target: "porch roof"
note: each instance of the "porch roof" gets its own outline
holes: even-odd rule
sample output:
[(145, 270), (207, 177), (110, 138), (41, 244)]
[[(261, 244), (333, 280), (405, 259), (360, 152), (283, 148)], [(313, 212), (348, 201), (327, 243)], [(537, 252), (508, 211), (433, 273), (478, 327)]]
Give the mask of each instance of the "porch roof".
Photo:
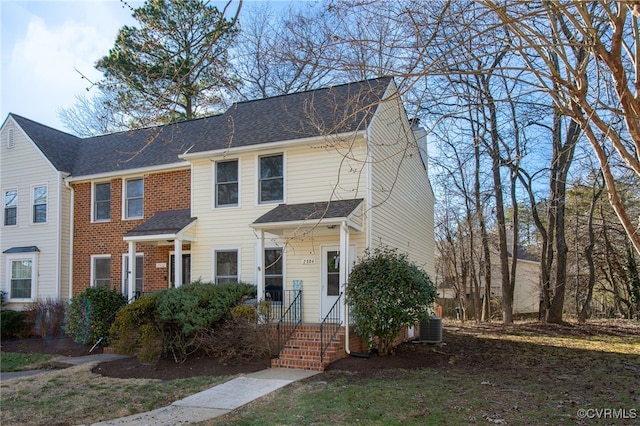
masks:
[(139, 241), (141, 242), (173, 240), (177, 238), (189, 241), (195, 240), (183, 234), (195, 224), (196, 218), (191, 216), (190, 209), (185, 210), (176, 210), (156, 212), (152, 217), (133, 229), (124, 234), (124, 241)]
[(343, 221), (347, 221), (351, 222), (352, 217), (363, 201), (362, 197), (357, 199), (341, 200), (295, 204), (280, 204), (276, 207), (258, 218), (252, 223), (252, 227), (260, 229), (274, 228), (287, 226), (304, 224), (310, 221), (314, 224), (321, 223), (325, 225), (337, 224)]

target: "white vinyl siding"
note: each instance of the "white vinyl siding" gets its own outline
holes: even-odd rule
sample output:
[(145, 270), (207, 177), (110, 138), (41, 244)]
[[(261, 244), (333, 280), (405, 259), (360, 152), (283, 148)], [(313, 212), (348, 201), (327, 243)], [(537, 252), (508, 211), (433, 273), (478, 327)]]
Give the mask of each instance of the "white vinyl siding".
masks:
[(433, 209), (434, 201), (433, 193), (410, 125), (401, 107), (395, 107), (396, 99), (378, 105), (378, 110), (370, 128), (371, 170), (372, 214), (371, 229), (371, 244), (395, 247), (401, 252), (407, 253), (411, 261), (415, 263), (433, 277), (435, 272), (434, 257), (435, 242)]
[[(241, 183), (238, 208), (228, 209), (211, 209), (215, 204), (214, 191), (210, 189), (215, 179), (215, 170), (209, 159), (194, 160), (192, 168), (192, 216), (197, 217), (194, 233), (198, 235), (198, 242), (191, 245), (192, 261), (192, 276), (215, 281), (213, 250), (230, 248), (239, 249), (239, 279), (255, 284), (257, 268), (262, 266), (256, 264), (256, 234), (250, 226), (257, 218), (274, 208), (275, 204), (256, 205), (258, 189), (258, 159), (261, 155), (277, 154), (283, 151), (268, 152), (247, 152), (239, 156), (239, 179)], [(319, 139), (317, 144), (306, 144), (289, 148), (284, 153), (286, 202), (291, 204), (344, 199), (362, 198), (366, 195), (365, 185), (366, 177), (364, 167), (366, 155), (363, 138), (359, 136), (356, 140), (342, 141)], [(305, 306), (304, 315), (306, 321), (315, 322), (319, 319), (320, 287), (320, 244), (338, 245), (339, 233), (337, 229), (330, 230), (325, 227), (320, 227), (302, 238), (285, 238), (265, 233), (265, 244), (267, 248), (275, 246), (284, 248), (283, 288), (290, 290), (293, 280), (302, 280)], [(364, 250), (366, 233), (353, 231), (350, 236), (351, 243)], [(315, 259), (313, 263), (302, 263), (309, 259)]]
[[(2, 240), (4, 244), (3, 251), (12, 247), (22, 247), (37, 246), (39, 252), (37, 256), (37, 275), (34, 300), (52, 298), (68, 298), (70, 294), (70, 278), (71, 194), (72, 190), (65, 186), (62, 180), (63, 174), (57, 171), (37, 147), (15, 123), (10, 116), (2, 127), (0, 151), (0, 170), (2, 170), (2, 189), (3, 203), (6, 190), (15, 189), (18, 195), (16, 213), (16, 225), (4, 226), (4, 216), (2, 224)], [(46, 223), (33, 224), (33, 187), (46, 185)], [(0, 274), (5, 288), (8, 270), (6, 259), (8, 254), (0, 253)], [(15, 146), (7, 150), (6, 143), (8, 130), (13, 126)], [(14, 301), (9, 304), (8, 309), (23, 309), (29, 306), (26, 302)]]

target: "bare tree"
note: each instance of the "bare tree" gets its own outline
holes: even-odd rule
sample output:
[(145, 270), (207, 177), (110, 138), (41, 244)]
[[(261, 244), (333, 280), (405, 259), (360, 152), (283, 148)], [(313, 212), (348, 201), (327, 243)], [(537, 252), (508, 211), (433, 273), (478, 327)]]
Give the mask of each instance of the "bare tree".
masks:
[[(612, 1), (587, 2), (579, 1), (545, 1), (533, 4), (526, 2), (499, 3), (491, 0), (478, 1), (493, 12), (515, 38), (511, 48), (520, 53), (530, 72), (537, 80), (540, 88), (546, 91), (562, 114), (572, 118), (585, 134), (598, 158), (607, 187), (610, 203), (636, 250), (640, 253), (640, 235), (633, 219), (625, 209), (617, 189), (616, 172), (609, 157), (615, 152), (636, 175), (640, 175), (640, 56), (640, 28), (638, 22), (639, 6), (637, 2)], [(533, 56), (543, 59), (543, 67), (529, 59)], [(584, 59), (576, 61), (584, 53)]]

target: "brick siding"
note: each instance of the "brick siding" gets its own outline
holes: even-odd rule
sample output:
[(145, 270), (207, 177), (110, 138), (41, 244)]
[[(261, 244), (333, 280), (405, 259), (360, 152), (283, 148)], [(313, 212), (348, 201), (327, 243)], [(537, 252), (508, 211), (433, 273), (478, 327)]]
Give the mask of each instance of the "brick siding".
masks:
[[(150, 218), (158, 211), (189, 209), (191, 192), (190, 169), (176, 171), (148, 174), (144, 176), (144, 218), (135, 220), (122, 220), (122, 178), (111, 179), (111, 221), (92, 223), (91, 218), (92, 183), (74, 183), (74, 243), (73, 297), (77, 295), (90, 286), (92, 255), (111, 255), (111, 288), (122, 290), (122, 255), (128, 252), (128, 243), (122, 240), (124, 234)], [(143, 279), (145, 293), (161, 290), (169, 287), (169, 252), (173, 250), (173, 244), (165, 246), (144, 245), (137, 243), (136, 252), (144, 254)], [(155, 268), (158, 263), (167, 263), (167, 268)], [(182, 250), (189, 250), (189, 246), (185, 245)]]

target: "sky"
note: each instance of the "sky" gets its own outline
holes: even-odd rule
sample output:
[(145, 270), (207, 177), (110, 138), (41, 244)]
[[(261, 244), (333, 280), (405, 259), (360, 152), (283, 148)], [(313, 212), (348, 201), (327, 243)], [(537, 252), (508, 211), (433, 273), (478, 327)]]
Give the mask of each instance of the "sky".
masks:
[[(87, 91), (102, 75), (93, 67), (99, 58), (106, 55), (114, 43), (118, 30), (125, 25), (135, 25), (136, 21), (131, 17), (132, 11), (119, 0), (76, 0), (72, 1), (50, 0), (31, 1), (23, 0), (0, 0), (0, 126), (11, 112), (60, 130), (67, 131), (58, 117), (58, 110), (73, 106), (76, 102), (76, 96), (84, 94), (93, 95), (94, 91)], [(127, 0), (127, 4), (137, 8), (142, 5), (142, 1)]]
[[(0, 98), (0, 123), (4, 122), (7, 116), (11, 112), (61, 130), (65, 130), (57, 115), (60, 108), (73, 106), (77, 96), (85, 93), (90, 95), (94, 93), (86, 90), (102, 75), (93, 67), (97, 60), (108, 53), (114, 42), (119, 28), (136, 22), (131, 16), (131, 11), (118, 0), (88, 0), (60, 1), (56, 0), (22, 1), (0, 0), (0, 35), (1, 39)], [(83, 79), (81, 73), (88, 78)]]

